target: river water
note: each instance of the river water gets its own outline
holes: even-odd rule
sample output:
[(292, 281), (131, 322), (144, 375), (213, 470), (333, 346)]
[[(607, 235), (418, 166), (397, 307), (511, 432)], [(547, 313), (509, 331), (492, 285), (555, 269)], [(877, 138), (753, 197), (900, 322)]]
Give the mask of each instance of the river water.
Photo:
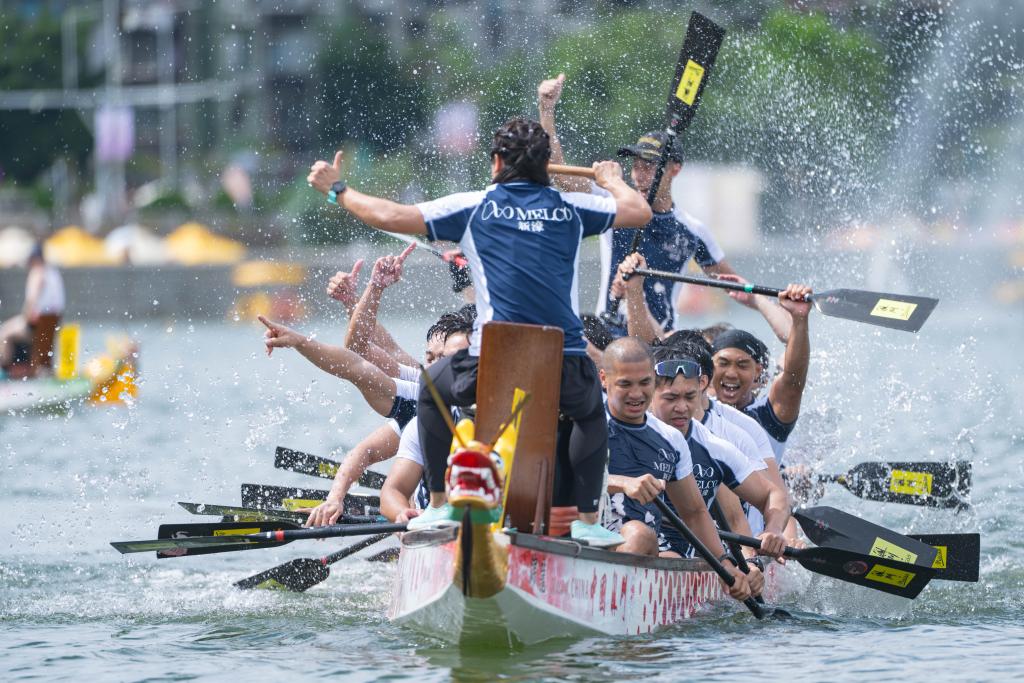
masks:
[[(264, 356), (258, 325), (226, 322), (153, 321), (128, 325), (92, 322), (85, 327), (86, 354), (101, 347), (105, 333), (127, 330), (141, 342), (143, 380), (138, 404), (127, 408), (77, 408), (65, 415), (0, 417), (0, 680), (304, 680), (333, 677), (348, 680), (724, 680), (763, 674), (794, 680), (1005, 680), (1024, 677), (1024, 553), (1019, 516), (1024, 478), (1024, 365), (1020, 356), (1024, 310), (992, 303), (986, 293), (929, 277), (933, 291), (910, 279), (901, 289), (938, 295), (943, 302), (918, 336), (816, 316), (813, 321), (814, 364), (794, 451), (820, 463), (821, 471), (838, 472), (860, 461), (972, 459), (974, 466), (973, 508), (964, 513), (865, 502), (834, 486), (823, 501), (904, 532), (982, 532), (982, 578), (978, 584), (933, 582), (914, 603), (796, 572), (793, 588), (779, 600), (798, 615), (793, 621), (760, 623), (728, 606), (652, 637), (557, 642), (514, 652), (459, 649), (393, 626), (384, 618), (394, 567), (353, 557), (333, 566), (331, 579), (305, 594), (236, 591), (231, 582), (294, 557), (319, 556), (341, 544), (301, 542), (277, 549), (157, 561), (149, 554), (120, 556), (108, 541), (153, 537), (159, 522), (194, 521), (175, 501), (237, 504), (239, 483), (314, 484), (314, 479), (272, 469), (274, 446), (282, 445), (327, 455), (351, 444), (380, 422), (353, 392), (286, 351)], [(430, 311), (405, 309), (385, 319), (408, 349), (418, 349)], [(328, 338), (340, 336), (340, 322), (322, 319), (301, 326)], [(765, 335), (764, 326), (735, 305), (725, 312), (730, 319)]]

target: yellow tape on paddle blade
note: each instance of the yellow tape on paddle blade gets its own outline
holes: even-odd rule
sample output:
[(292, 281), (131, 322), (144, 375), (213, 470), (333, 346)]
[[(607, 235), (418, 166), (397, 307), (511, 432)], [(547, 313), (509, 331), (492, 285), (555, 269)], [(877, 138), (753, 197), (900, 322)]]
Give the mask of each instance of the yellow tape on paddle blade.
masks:
[(294, 511), (301, 508), (313, 508), (317, 507), (323, 503), (323, 500), (295, 499), (283, 499), (281, 502), (281, 507), (289, 511)]
[(881, 538), (876, 538), (869, 555), (876, 557), (895, 560), (909, 564), (913, 564), (916, 560), (918, 556), (914, 553)]
[(870, 313), (871, 316), (880, 317), (905, 321), (909, 320), (918, 304), (885, 299), (879, 299)]
[(921, 472), (898, 470), (893, 470), (890, 476), (889, 489), (892, 493), (915, 495), (930, 495), (933, 490), (933, 475), (926, 472)]
[(320, 476), (332, 478), (336, 475), (340, 465), (321, 462), (317, 464), (317, 471)]
[(917, 574), (878, 564), (873, 566), (871, 570), (865, 576), (866, 579), (902, 588), (906, 588)]
[(282, 584), (275, 579), (268, 579), (256, 585), (256, 589), (279, 590), (291, 590), (283, 584)]
[(261, 532), (259, 528), (244, 528), (242, 529), (237, 529), (215, 530), (213, 534), (215, 536), (229, 536), (253, 534)]
[(692, 106), (695, 100), (698, 90), (705, 73), (704, 67), (692, 60), (688, 60), (678, 86), (675, 92), (675, 97), (686, 104)]
[(938, 552), (934, 561), (932, 567), (938, 569), (947, 569), (947, 546), (934, 546)]
[(72, 379), (77, 375), (77, 364), (80, 336), (80, 326), (76, 323), (69, 323), (61, 326), (57, 336), (56, 345), (56, 352), (57, 364), (54, 374), (57, 380), (66, 381)]

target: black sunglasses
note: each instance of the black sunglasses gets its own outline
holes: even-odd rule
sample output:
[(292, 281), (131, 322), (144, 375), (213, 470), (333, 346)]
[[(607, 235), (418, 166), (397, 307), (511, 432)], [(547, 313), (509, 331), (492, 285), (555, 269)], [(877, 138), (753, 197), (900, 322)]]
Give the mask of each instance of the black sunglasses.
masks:
[(658, 376), (672, 378), (681, 373), (687, 379), (698, 378), (701, 374), (701, 368), (698, 362), (691, 359), (672, 359), (659, 362), (655, 364), (655, 372)]

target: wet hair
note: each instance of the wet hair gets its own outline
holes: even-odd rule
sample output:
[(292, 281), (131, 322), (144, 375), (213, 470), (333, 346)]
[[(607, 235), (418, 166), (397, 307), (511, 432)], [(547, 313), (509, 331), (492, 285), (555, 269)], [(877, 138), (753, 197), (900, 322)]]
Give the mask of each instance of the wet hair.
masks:
[(427, 342), (436, 336), (440, 336), (442, 341), (446, 342), (452, 335), (460, 333), (470, 335), (473, 329), (473, 322), (462, 315), (450, 312), (442, 315), (427, 331), (426, 338)]
[(469, 303), (464, 305), (456, 311), (456, 314), (467, 320), (471, 326), (475, 323), (477, 316), (477, 310), (476, 305), (472, 303)]
[(714, 373), (713, 348), (703, 335), (701, 330), (694, 329), (678, 330), (659, 342), (661, 346), (674, 348), (685, 357), (691, 358), (700, 364), (702, 373), (707, 376), (710, 381)]
[(701, 331), (704, 337), (709, 343), (713, 345), (720, 334), (729, 330), (734, 329), (733, 325), (727, 322), (719, 322), (705, 328)]
[(505, 123), (495, 131), (490, 156), (500, 156), (505, 166), (494, 178), (494, 183), (501, 183), (524, 180), (548, 186), (551, 182), (546, 168), (551, 155), (550, 138), (539, 122), (524, 118), (514, 118)]
[[(706, 376), (709, 384), (713, 376), (714, 366), (710, 346), (697, 331), (685, 330), (692, 334), (686, 338), (678, 338), (675, 343), (670, 345), (663, 342), (652, 349), (655, 363), (667, 360), (688, 359), (695, 361), (700, 365), (702, 375)], [(663, 377), (659, 375), (655, 378), (657, 386), (674, 381), (675, 377)]]
[(598, 316), (591, 314), (585, 314), (581, 316), (585, 338), (599, 350), (604, 351), (608, 345), (612, 342), (613, 337), (607, 326)]
[(608, 344), (604, 352), (604, 367), (609, 369), (616, 361), (627, 363), (648, 361), (652, 366), (654, 362), (651, 347), (645, 342), (636, 337), (627, 336), (616, 339)]

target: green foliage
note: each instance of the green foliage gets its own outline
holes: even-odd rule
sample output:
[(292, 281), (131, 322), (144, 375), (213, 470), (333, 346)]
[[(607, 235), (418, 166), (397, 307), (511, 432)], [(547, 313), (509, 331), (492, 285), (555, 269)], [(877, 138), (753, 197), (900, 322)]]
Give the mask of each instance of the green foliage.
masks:
[[(59, 157), (75, 159), (84, 166), (92, 145), (92, 136), (82, 123), (77, 112), (71, 111), (46, 110), (41, 112), (15, 111), (0, 111), (0, 165), (6, 174), (22, 183), (32, 182)], [(60, 87), (60, 22), (49, 14), (27, 23), (8, 13), (0, 16), (0, 45), (4, 45), (0, 68), (0, 90), (10, 90)]]

